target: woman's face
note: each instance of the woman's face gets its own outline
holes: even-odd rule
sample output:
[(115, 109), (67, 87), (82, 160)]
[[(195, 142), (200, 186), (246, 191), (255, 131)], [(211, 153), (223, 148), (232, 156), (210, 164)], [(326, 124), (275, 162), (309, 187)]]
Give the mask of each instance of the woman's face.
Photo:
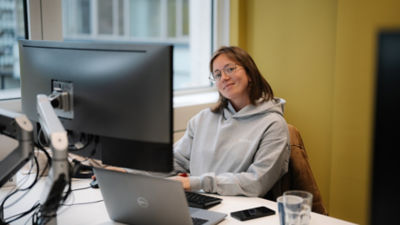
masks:
[(220, 79), (216, 81), (216, 85), (221, 95), (230, 100), (234, 107), (238, 110), (250, 103), (248, 91), (249, 78), (246, 73), (245, 69), (234, 61), (228, 58), (225, 54), (220, 54), (213, 62), (213, 74), (215, 75), (220, 74)]

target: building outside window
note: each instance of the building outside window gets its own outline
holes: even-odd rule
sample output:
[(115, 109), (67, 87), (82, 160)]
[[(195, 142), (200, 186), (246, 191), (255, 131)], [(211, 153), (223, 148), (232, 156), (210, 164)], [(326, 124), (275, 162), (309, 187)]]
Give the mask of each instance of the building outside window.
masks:
[(18, 96), (19, 94), (19, 76), (20, 78), (19, 69), (18, 44), (18, 39), (25, 39), (24, 9), (23, 0), (0, 0), (0, 99), (6, 94), (11, 97)]
[(130, 42), (159, 43), (169, 43), (174, 45), (174, 89), (178, 90), (212, 86), (208, 80), (208, 64), (212, 51), (212, 0), (63, 0), (62, 4), (63, 20), (63, 36), (64, 40), (104, 40)]
[[(195, 92), (199, 90), (209, 90), (212, 86), (208, 79), (208, 63), (213, 50), (219, 46), (228, 44), (229, 34), (229, 0), (60, 0), (44, 1), (34, 0), (30, 1), (24, 0), (0, 0), (0, 99), (20, 98), (20, 84), (18, 46), (18, 39), (27, 39), (29, 30), (29, 39), (40, 40), (101, 40), (123, 42), (164, 43), (174, 44), (174, 89), (180, 93)], [(26, 19), (24, 11), (29, 11)], [(28, 9), (24, 8), (27, 2)]]

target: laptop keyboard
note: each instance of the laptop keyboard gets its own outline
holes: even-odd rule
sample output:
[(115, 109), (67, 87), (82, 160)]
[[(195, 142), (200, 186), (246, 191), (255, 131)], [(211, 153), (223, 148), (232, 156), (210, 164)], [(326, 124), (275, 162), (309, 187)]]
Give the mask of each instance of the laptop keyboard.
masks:
[(190, 207), (206, 209), (218, 204), (221, 203), (222, 199), (220, 198), (209, 196), (194, 192), (187, 192), (186, 190), (185, 195), (186, 193), (186, 198)]

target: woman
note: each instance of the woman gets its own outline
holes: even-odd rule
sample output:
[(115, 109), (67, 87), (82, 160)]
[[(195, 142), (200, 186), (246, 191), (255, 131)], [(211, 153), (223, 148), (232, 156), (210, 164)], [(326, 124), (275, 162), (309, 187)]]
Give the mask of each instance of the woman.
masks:
[(214, 82), (219, 92), (220, 98), (215, 108), (202, 110), (189, 121), (185, 134), (174, 146), (175, 168), (177, 172), (190, 174), (190, 176), (176, 176), (172, 178), (181, 181), (185, 190), (197, 191), (202, 189), (206, 192), (230, 195), (264, 196), (280, 177), (287, 172), (290, 152), (287, 125), (283, 117), (284, 100), (275, 98), (269, 84), (262, 76), (250, 55), (239, 47), (222, 47), (214, 53), (210, 63), (210, 80)]

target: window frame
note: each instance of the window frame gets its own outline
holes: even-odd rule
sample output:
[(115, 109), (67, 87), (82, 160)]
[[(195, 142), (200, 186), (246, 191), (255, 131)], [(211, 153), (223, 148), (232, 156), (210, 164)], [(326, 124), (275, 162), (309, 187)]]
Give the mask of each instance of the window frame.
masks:
[[(62, 17), (62, 0), (26, 0), (28, 29), (28, 37), (32, 40), (52, 40), (59, 41), (63, 40)], [(211, 48), (213, 52), (219, 47), (223, 45), (229, 45), (230, 19), (230, 0), (212, 0), (212, 12), (213, 21), (211, 34), (212, 36), (212, 44)], [(186, 99), (191, 96), (193, 96), (194, 101), (191, 102), (192, 105), (203, 104), (204, 100), (201, 101), (201, 103), (197, 103), (195, 99), (201, 99), (202, 92), (208, 97), (210, 92), (217, 92), (216, 87), (210, 86), (212, 87), (194, 88), (190, 88), (186, 90), (174, 90), (174, 102), (180, 102), (179, 98), (183, 97)], [(217, 100), (214, 98), (209, 100), (210, 103)], [(210, 58), (212, 53), (210, 52)]]

